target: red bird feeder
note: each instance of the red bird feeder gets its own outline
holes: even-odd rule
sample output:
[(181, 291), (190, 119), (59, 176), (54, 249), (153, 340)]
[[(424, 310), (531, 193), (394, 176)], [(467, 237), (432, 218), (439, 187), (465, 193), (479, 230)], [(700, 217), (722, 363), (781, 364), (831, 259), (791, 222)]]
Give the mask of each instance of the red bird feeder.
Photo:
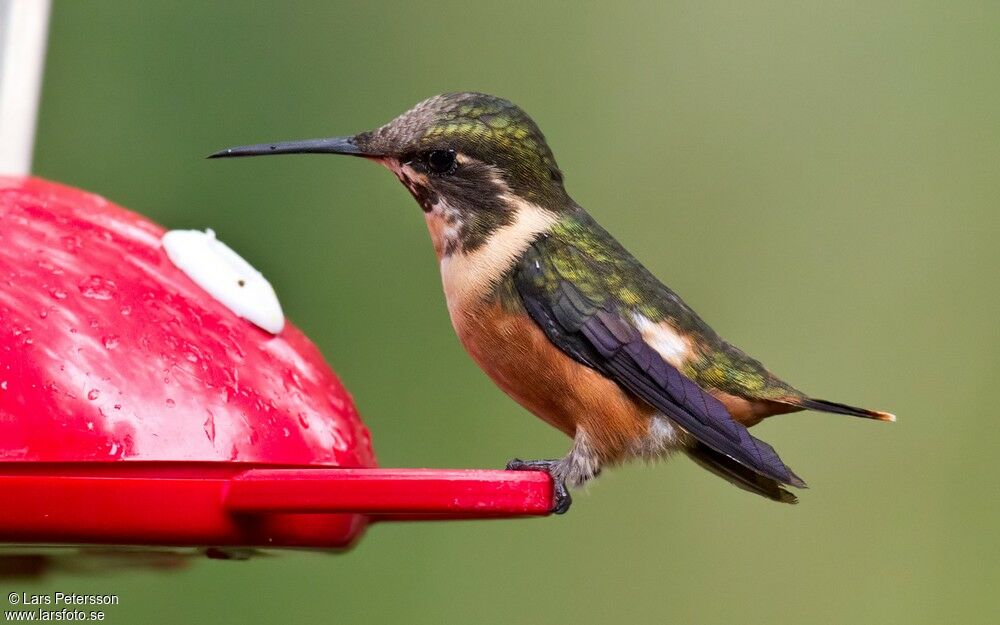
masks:
[(357, 539), (372, 520), (506, 517), (548, 514), (552, 504), (552, 485), (546, 473), (481, 470), (377, 469), (369, 435), (350, 397), (313, 344), (290, 323), (274, 335), (241, 318), (192, 281), (165, 255), (160, 227), (95, 195), (35, 178), (0, 178), (0, 502), (0, 543), (344, 548)]

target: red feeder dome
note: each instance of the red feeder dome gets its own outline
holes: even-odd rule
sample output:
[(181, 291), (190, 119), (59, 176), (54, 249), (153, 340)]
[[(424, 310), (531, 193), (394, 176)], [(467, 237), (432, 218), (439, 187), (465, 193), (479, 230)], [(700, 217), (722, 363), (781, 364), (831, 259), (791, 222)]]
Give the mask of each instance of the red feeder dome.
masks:
[(162, 228), (95, 195), (35, 178), (0, 178), (0, 501), (0, 543), (347, 547), (373, 519), (487, 517), (547, 514), (551, 507), (551, 482), (545, 473), (377, 468), (369, 436), (349, 396), (314, 345), (289, 323), (275, 336), (242, 319), (201, 289), (168, 259), (161, 245)]

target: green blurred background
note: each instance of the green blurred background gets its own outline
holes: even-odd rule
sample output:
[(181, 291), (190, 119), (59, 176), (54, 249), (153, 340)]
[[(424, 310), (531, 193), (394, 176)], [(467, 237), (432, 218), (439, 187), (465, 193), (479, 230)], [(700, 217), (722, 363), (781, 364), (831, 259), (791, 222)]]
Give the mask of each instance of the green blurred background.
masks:
[(998, 621), (1000, 485), (992, 459), (1000, 442), (993, 406), (998, 374), (1000, 135), (1000, 6), (987, 3), (528, 3), (139, 2), (55, 1), (35, 163), (37, 174), (100, 193), (170, 227), (211, 227), (272, 279), (289, 317), (315, 340), (356, 398), (385, 466), (500, 467), (509, 457), (549, 457), (564, 454), (569, 442), (500, 393), (466, 356), (452, 333), (421, 211), (389, 173), (359, 160), (303, 156), (212, 163), (204, 154), (234, 144), (350, 133), (377, 126), (429, 94), (478, 89), (517, 101), (540, 123), (566, 174), (569, 192), (722, 333), (802, 388), (823, 397), (897, 412), (897, 425), (808, 413), (774, 418), (757, 429), (811, 485), (797, 507), (775, 505), (739, 491), (684, 460), (609, 471), (560, 519), (375, 526), (352, 552), (341, 555), (288, 553), (244, 562), (197, 561), (185, 572), (54, 578), (15, 585), (26, 592), (89, 590), (121, 595), (110, 622), (541, 623), (990, 623)]

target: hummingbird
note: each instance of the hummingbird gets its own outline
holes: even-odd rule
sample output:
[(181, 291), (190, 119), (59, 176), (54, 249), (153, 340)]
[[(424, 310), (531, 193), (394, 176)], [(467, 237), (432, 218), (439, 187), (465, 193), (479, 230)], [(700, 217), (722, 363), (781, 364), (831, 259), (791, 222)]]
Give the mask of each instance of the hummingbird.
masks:
[(430, 97), (377, 129), (350, 136), (230, 147), (208, 158), (310, 153), (351, 155), (378, 162), (394, 173), (421, 206), (439, 264), (449, 316), (462, 345), (494, 383), (523, 407), (573, 439), (568, 453), (560, 459), (510, 460), (506, 469), (547, 471), (554, 481), (554, 513), (566, 513), (572, 501), (570, 491), (600, 474), (602, 468), (635, 459), (658, 459), (679, 451), (736, 486), (775, 501), (795, 504), (797, 498), (786, 487), (806, 486), (767, 443), (752, 436), (747, 429), (772, 415), (813, 410), (894, 422), (892, 414), (814, 398), (794, 388), (719, 335), (566, 193), (563, 174), (538, 125), (520, 108), (504, 98), (464, 91)]

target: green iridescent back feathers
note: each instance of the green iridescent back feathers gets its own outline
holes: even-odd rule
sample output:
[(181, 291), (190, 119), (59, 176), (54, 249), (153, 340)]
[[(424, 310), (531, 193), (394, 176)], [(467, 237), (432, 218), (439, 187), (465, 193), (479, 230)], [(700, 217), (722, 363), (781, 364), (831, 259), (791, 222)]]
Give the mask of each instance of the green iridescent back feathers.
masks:
[[(717, 334), (675, 293), (663, 284), (580, 207), (566, 213), (549, 233), (535, 243), (536, 250), (548, 261), (536, 286), (549, 289), (557, 288), (561, 281), (569, 281), (582, 294), (596, 304), (616, 307), (627, 321), (635, 312), (655, 323), (664, 321), (693, 342), (694, 355), (682, 369), (683, 373), (704, 388), (712, 387), (742, 397), (757, 399), (780, 399), (804, 397), (801, 393), (770, 374), (762, 364), (728, 343)], [(521, 305), (508, 278), (496, 291), (506, 306), (515, 308)]]

